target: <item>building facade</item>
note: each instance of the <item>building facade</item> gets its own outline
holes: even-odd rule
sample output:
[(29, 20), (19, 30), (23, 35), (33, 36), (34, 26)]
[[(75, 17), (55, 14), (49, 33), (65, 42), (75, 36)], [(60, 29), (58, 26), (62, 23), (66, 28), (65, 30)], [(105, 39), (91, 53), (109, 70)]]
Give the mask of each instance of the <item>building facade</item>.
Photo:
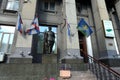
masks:
[[(77, 63), (78, 59), (86, 61), (87, 60), (85, 56), (90, 55), (97, 58), (98, 59), (104, 61), (109, 61), (110, 64), (112, 64), (113, 59), (119, 60), (118, 55), (119, 55), (120, 45), (120, 36), (119, 29), (120, 21), (119, 23), (120, 17), (120, 10), (119, 5), (120, 7), (120, 1), (118, 0), (83, 0), (31, 0), (1, 0), (0, 3), (0, 46), (1, 54), (6, 54), (7, 58), (6, 63), (16, 63), (20, 61), (27, 63), (47, 63), (47, 62), (51, 63), (72, 62)], [(23, 35), (21, 34), (15, 29), (17, 22), (18, 13), (20, 13), (23, 21), (24, 30), (25, 29), (29, 28), (31, 23), (35, 16), (36, 14), (38, 17), (40, 30), (40, 34), (28, 35)], [(55, 41), (52, 54), (44, 54), (44, 32), (49, 29), (47, 27), (51, 27), (55, 34)], [(85, 36), (76, 28), (81, 18), (83, 18), (91, 27), (93, 31), (93, 33), (88, 37)], [(68, 33), (68, 28), (67, 24), (71, 25), (70, 26), (70, 30), (71, 34), (69, 36)], [(108, 29), (112, 30), (112, 32), (107, 32), (107, 28)]]

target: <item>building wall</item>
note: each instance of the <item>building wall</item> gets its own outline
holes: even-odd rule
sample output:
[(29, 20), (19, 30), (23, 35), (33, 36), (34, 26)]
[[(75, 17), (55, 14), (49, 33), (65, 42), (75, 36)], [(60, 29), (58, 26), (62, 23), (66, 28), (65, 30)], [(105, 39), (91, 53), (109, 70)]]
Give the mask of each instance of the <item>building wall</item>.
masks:
[(69, 37), (68, 32), (68, 26), (66, 25), (65, 29), (64, 27), (65, 32), (64, 37), (66, 37), (65, 43), (66, 42), (67, 43), (66, 48), (62, 54), (62, 57), (60, 58), (67, 59), (72, 59), (81, 58), (80, 55), (79, 43), (78, 36), (78, 32), (76, 28), (77, 26), (77, 21), (76, 8), (76, 4), (75, 0), (70, 0), (72, 1), (66, 0), (64, 2), (63, 0), (64, 7), (63, 5), (64, 12), (64, 16), (66, 16), (67, 21), (70, 26), (70, 30), (71, 34)]
[[(31, 51), (32, 40), (32, 36), (30, 35), (23, 35), (18, 32), (16, 28), (14, 38), (13, 45), (11, 53), (13, 53), (8, 57), (12, 58), (10, 57), (23, 57), (19, 54), (23, 53), (27, 56), (25, 57), (29, 57), (28, 55)], [(24, 28), (27, 28), (25, 29), (29, 28), (31, 23), (34, 18), (36, 5), (36, 0), (31, 0), (30, 2), (24, 3), (24, 1), (20, 1), (19, 11), (18, 11), (21, 15), (23, 23)], [(1, 12), (0, 17), (0, 24), (3, 25), (13, 25), (15, 28), (17, 23), (17, 18), (18, 16), (16, 11), (12, 11), (8, 12), (10, 11), (5, 11), (6, 6), (7, 2), (8, 1), (4, 0), (3, 1), (0, 11)]]
[[(23, 57), (21, 55), (22, 52), (24, 54), (26, 58), (30, 58), (32, 57), (28, 55), (31, 53), (32, 39), (32, 35), (21, 35), (18, 31), (17, 36), (16, 41), (17, 39), (16, 44), (16, 46), (15, 44), (16, 48), (14, 54), (10, 55), (10, 59), (12, 57), (21, 57), (19, 58)], [(30, 28), (30, 25), (33, 19), (34, 19), (36, 7), (36, 1), (38, 0), (32, 0), (29, 2), (25, 3), (23, 2), (20, 13), (22, 18), (23, 22), (24, 29), (26, 29)]]
[(113, 13), (112, 14), (112, 18), (114, 22), (113, 21), (115, 32), (116, 38), (118, 49), (119, 53), (120, 51), (120, 26), (119, 28), (120, 24), (120, 9), (119, 8), (120, 4), (120, 0), (117, 0), (116, 4), (115, 2), (115, 8)]
[[(104, 34), (104, 30), (102, 22), (102, 20), (109, 20), (110, 16), (109, 15), (106, 7), (105, 0), (91, 0), (89, 4), (85, 4), (83, 5), (87, 5), (87, 9), (83, 9), (83, 12), (80, 12), (83, 14), (78, 15), (78, 12), (76, 8), (77, 0), (63, 0), (56, 1), (56, 9), (54, 13), (49, 12), (45, 12), (43, 9), (43, 0), (31, 0), (26, 3), (25, 4), (22, 0), (20, 4), (21, 4), (19, 11), (22, 17), (25, 29), (26, 27), (27, 29), (30, 25), (35, 16), (35, 14), (37, 14), (39, 18), (39, 23), (40, 25), (57, 26), (57, 36), (58, 34), (57, 43), (58, 53), (60, 57), (59, 57), (60, 59), (69, 58), (76, 58), (73, 56), (79, 56), (80, 59), (80, 50), (78, 36), (78, 32), (76, 28), (80, 18), (84, 18), (89, 25), (92, 26), (93, 32), (88, 42), (87, 42), (88, 53), (90, 49), (91, 53), (93, 50), (93, 55), (97, 57), (98, 57), (102, 54), (103, 57), (107, 55), (103, 55), (105, 54), (109, 55), (109, 53), (113, 53), (112, 52), (116, 54), (116, 52), (115, 43), (113, 39), (109, 38), (105, 38)], [(14, 47), (12, 52), (15, 53), (10, 56), (11, 57), (21, 57), (20, 54), (22, 52), (26, 54), (26, 55), (31, 52), (32, 42), (32, 35), (29, 35), (23, 36), (17, 31), (15, 31), (15, 36), (13, 44), (13, 48)], [(14, 25), (14, 26), (16, 25), (17, 17), (17, 13), (13, 14), (9, 13), (6, 13), (2, 14), (4, 8), (6, 4), (6, 1), (4, 0), (0, 11), (1, 12), (0, 17), (0, 24)], [(69, 24), (70, 24), (72, 36), (69, 37), (67, 33), (67, 25), (65, 25), (65, 20), (66, 18)], [(119, 0), (115, 5), (118, 19), (119, 19), (119, 7), (120, 5)], [(117, 29), (117, 31), (115, 30), (116, 37), (120, 37), (119, 35), (119, 31)], [(119, 44), (120, 38), (116, 38), (117, 42), (118, 46)], [(119, 26), (115, 24), (115, 21), (113, 21), (113, 25), (115, 26)], [(90, 41), (92, 45), (93, 46), (89, 46), (88, 43)], [(109, 46), (108, 44), (112, 42), (113, 46)], [(119, 46), (118, 49), (120, 50)], [(88, 40), (87, 38), (86, 40)]]

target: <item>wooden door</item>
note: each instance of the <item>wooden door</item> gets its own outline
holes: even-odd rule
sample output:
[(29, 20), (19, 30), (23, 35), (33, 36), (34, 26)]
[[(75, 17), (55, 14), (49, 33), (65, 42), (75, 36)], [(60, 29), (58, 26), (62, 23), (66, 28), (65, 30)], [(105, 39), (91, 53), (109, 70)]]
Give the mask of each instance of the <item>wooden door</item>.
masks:
[(83, 58), (84, 62), (87, 63), (88, 61), (88, 56), (87, 51), (86, 40), (85, 36), (79, 31), (78, 30), (79, 40), (79, 44), (80, 50), (80, 54)]

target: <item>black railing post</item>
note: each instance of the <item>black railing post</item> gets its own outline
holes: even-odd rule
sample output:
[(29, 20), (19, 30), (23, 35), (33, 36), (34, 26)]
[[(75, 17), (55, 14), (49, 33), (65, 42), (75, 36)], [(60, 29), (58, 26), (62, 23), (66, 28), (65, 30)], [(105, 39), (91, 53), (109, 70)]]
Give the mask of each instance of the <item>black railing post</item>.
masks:
[(108, 72), (108, 76), (109, 80), (112, 80), (111, 72), (109, 70)]
[(105, 71), (104, 67), (102, 67), (103, 69), (103, 74), (102, 72), (103, 76), (103, 79), (106, 80), (108, 80), (106, 78), (107, 74), (106, 76), (106, 69)]
[(98, 63), (94, 62), (95, 68), (95, 72), (97, 79), (98, 80), (99, 78), (98, 69), (97, 71), (98, 67), (97, 69), (97, 64)]
[(91, 64), (91, 68), (93, 73), (95, 74), (94, 65), (93, 59), (91, 58), (92, 63)]
[(88, 61), (89, 67), (88, 65), (90, 71), (91, 69), (91, 59), (88, 55), (89, 63)]
[(100, 80), (104, 80), (101, 78), (103, 78), (101, 68), (100, 64), (98, 64), (99, 74), (99, 76)]

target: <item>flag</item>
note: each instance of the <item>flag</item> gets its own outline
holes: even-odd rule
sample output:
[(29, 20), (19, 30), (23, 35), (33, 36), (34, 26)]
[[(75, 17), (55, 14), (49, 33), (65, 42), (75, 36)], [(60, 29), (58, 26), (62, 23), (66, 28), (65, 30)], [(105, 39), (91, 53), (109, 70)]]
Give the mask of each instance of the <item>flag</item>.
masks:
[(71, 34), (70, 28), (70, 24), (68, 22), (66, 18), (65, 21), (65, 22), (67, 26), (67, 31), (69, 37)]
[(67, 23), (68, 32), (68, 36), (72, 35), (71, 34), (70, 29), (70, 25), (71, 24)]
[(31, 26), (30, 28), (26, 30), (26, 33), (30, 35), (39, 33), (40, 32), (39, 28), (38, 17), (34, 17), (36, 18), (32, 21)]
[(78, 24), (77, 29), (82, 32), (86, 37), (87, 35), (87, 37), (93, 33), (93, 31), (91, 27), (87, 24), (83, 18), (81, 18), (80, 22)]
[(21, 16), (18, 12), (18, 18), (16, 27), (18, 31), (22, 34), (23, 32), (23, 23), (21, 17)]

